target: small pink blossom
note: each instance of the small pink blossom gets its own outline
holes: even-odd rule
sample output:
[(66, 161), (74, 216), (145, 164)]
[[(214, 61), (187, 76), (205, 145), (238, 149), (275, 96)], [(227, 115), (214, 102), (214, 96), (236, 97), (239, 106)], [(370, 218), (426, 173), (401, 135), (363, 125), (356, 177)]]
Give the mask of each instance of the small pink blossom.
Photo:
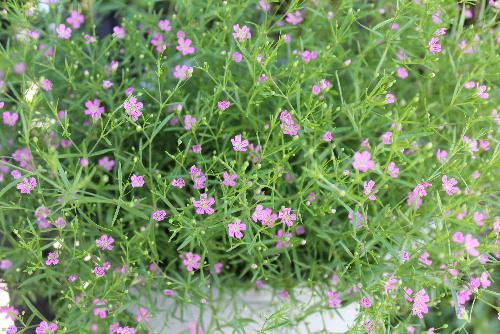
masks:
[(388, 166), (388, 172), (391, 177), (396, 178), (399, 176), (400, 170), (396, 165), (394, 162), (390, 162)]
[(393, 141), (393, 133), (390, 131), (386, 132), (381, 136), (381, 137), (383, 144), (387, 145), (391, 145)]
[(92, 101), (93, 100), (88, 100), (85, 104), (86, 110), (84, 111), (86, 115), (91, 116), (92, 120), (96, 120), (100, 119), (102, 114), (106, 112), (105, 107), (101, 106), (101, 102), (99, 99), (95, 99)]
[(226, 100), (223, 100), (218, 102), (218, 108), (222, 111), (226, 110), (227, 109), (231, 106), (231, 103), (230, 102)]
[(429, 259), (430, 254), (426, 251), (419, 257), (419, 261), (423, 264), (427, 266), (428, 266), (432, 265), (432, 261), (433, 260)]
[(197, 254), (190, 252), (187, 253), (181, 256), (181, 258), (183, 263), (187, 270), (191, 272), (197, 270), (201, 268), (201, 256)]
[(211, 207), (215, 204), (215, 199), (212, 197), (208, 197), (208, 194), (205, 193), (200, 195), (200, 200), (194, 200), (193, 203), (196, 209), (196, 213), (200, 215), (205, 215), (203, 214), (212, 215), (215, 211), (216, 210)]
[(189, 39), (179, 38), (178, 40), (178, 44), (176, 48), (183, 56), (189, 55), (195, 53), (195, 48), (191, 46), (192, 42), (193, 41)]
[(242, 54), (239, 52), (234, 52), (232, 56), (233, 59), (236, 63), (240, 63), (243, 59), (244, 58)]
[(452, 238), (453, 241), (457, 243), (464, 243), (465, 241), (465, 240), (464, 236), (462, 232), (455, 232)]
[(292, 25), (298, 25), (302, 23), (304, 19), (301, 11), (295, 11), (297, 12), (292, 12), (288, 13), (286, 18), (286, 22)]
[(164, 210), (156, 210), (152, 215), (152, 217), (154, 220), (159, 222), (164, 220), (166, 218), (167, 214), (168, 213)]
[(386, 96), (385, 103), (388, 104), (394, 104), (396, 102), (396, 98), (395, 94), (391, 93), (390, 93), (386, 94)]
[(74, 29), (79, 29), (81, 26), (85, 21), (85, 17), (80, 12), (76, 11), (71, 11), (70, 15), (66, 20), (67, 23), (71, 25)]
[(319, 57), (319, 53), (316, 51), (312, 51), (306, 50), (302, 53), (302, 57), (303, 59), (306, 63), (310, 63), (313, 60), (317, 59)]
[(424, 289), (421, 289), (416, 293), (413, 301), (412, 314), (422, 319), (424, 315), (428, 313), (428, 306), (427, 304), (430, 300), (430, 298), (426, 293)]
[(331, 291), (329, 292), (328, 293), (328, 306), (331, 308), (337, 308), (341, 306), (341, 302), (342, 302), (340, 295), (340, 293), (335, 291)]
[(32, 178), (24, 178), (24, 180), (16, 186), (18, 190), (19, 190), (21, 194), (30, 194), (37, 186), (37, 181), (35, 177), (30, 177)]
[(113, 36), (118, 39), (125, 39), (127, 34), (125, 29), (121, 26), (117, 26), (113, 27)]
[(110, 251), (113, 249), (114, 239), (111, 237), (107, 235), (103, 235), (98, 239), (97, 238), (96, 243), (97, 247), (103, 250), (107, 250)]
[(145, 181), (143, 176), (137, 175), (136, 176), (135, 174), (131, 176), (131, 186), (134, 188), (142, 188), (144, 185)]
[(363, 308), (371, 308), (372, 306), (372, 302), (370, 298), (368, 297), (362, 297), (360, 301), (360, 306)]
[(399, 67), (397, 70), (397, 76), (402, 79), (403, 79), (403, 80), (407, 78), (409, 74), (408, 73), (407, 69), (404, 67)]
[(328, 131), (326, 132), (325, 132), (323, 136), (323, 140), (327, 142), (331, 142), (333, 140), (333, 136), (332, 132)]
[(59, 254), (56, 252), (49, 252), (48, 257), (47, 255), (46, 265), (57, 265), (59, 262)]
[(19, 118), (19, 116), (17, 113), (13, 112), (12, 113), (7, 111), (5, 113), (4, 111), (2, 115), (3, 117), (3, 123), (8, 126), (14, 127), (16, 124)]
[(231, 237), (239, 239), (243, 238), (244, 235), (243, 235), (242, 231), (244, 231), (247, 229), (246, 224), (241, 222), (241, 220), (237, 219), (233, 223), (228, 224), (228, 235)]
[(54, 323), (49, 323), (45, 321), (42, 321), (36, 328), (35, 333), (38, 334), (52, 334), (56, 333), (58, 329), (58, 325)]
[(56, 28), (55, 30), (58, 36), (58, 38), (66, 40), (68, 40), (71, 38), (72, 32), (71, 28), (70, 28), (63, 24), (59, 24)]
[(195, 153), (201, 153), (202, 151), (202, 146), (201, 144), (197, 144), (192, 146), (192, 151)]
[(162, 31), (168, 32), (172, 30), (171, 23), (169, 20), (160, 20), (158, 26)]
[(189, 66), (185, 65), (176, 65), (174, 71), (174, 77), (180, 80), (185, 80), (189, 79), (192, 75), (193, 72), (193, 68)]
[(448, 158), (448, 152), (444, 150), (438, 149), (436, 153), (436, 157), (438, 161), (442, 164), (444, 164)]
[(142, 102), (138, 102), (136, 97), (130, 97), (130, 98), (126, 100), (123, 104), (123, 106), (128, 115), (135, 121), (137, 121), (142, 114), (143, 104)]
[(250, 29), (245, 25), (242, 27), (241, 28), (239, 24), (237, 24), (233, 26), (234, 31), (233, 34), (234, 39), (242, 43), (251, 38), (252, 37)]
[(184, 187), (185, 186), (185, 182), (184, 179), (180, 178), (176, 179), (175, 178), (172, 182), (172, 185), (175, 187), (180, 189)]
[(52, 91), (53, 87), (53, 82), (47, 79), (43, 79), (40, 85), (43, 90), (48, 91), (46, 92)]
[(437, 37), (432, 37), (428, 44), (429, 50), (429, 51), (434, 54), (443, 52), (442, 51), (442, 46), (440, 43), (440, 39)]
[(369, 170), (373, 170), (375, 167), (375, 163), (371, 158), (371, 153), (368, 151), (364, 151), (362, 152), (356, 152), (354, 155), (352, 164), (355, 169), (360, 171), (363, 172), (368, 172)]
[(294, 225), (294, 223), (297, 219), (297, 215), (294, 213), (293, 213), (291, 208), (283, 208), (283, 209), (279, 211), (278, 216), (282, 223), (290, 227)]
[(367, 181), (365, 181), (363, 187), (364, 185), (364, 195), (367, 196), (370, 201), (372, 201), (376, 200), (375, 192), (374, 189), (376, 184), (375, 181), (371, 180)]
[(223, 179), (224, 177), (223, 184), (224, 186), (229, 187), (235, 187), (237, 183), (236, 182), (237, 177), (238, 179), (238, 175), (236, 174), (230, 174), (230, 173), (225, 171), (223, 174)]
[(113, 169), (115, 165), (115, 160), (111, 159), (107, 156), (105, 156), (99, 160), (98, 163), (100, 167), (109, 172), (111, 172)]
[(458, 182), (455, 178), (448, 179), (448, 176), (446, 175), (445, 174), (442, 178), (442, 182), (443, 190), (445, 190), (448, 195), (451, 196), (459, 192), (459, 188), (455, 186), (459, 183)]
[(240, 133), (233, 138), (232, 137), (231, 142), (233, 146), (233, 150), (239, 152), (246, 152), (249, 144), (249, 141), (245, 139), (242, 140), (242, 136)]
[(467, 234), (465, 237), (464, 243), (465, 249), (469, 254), (470, 255), (475, 257), (480, 255), (480, 253), (476, 248), (480, 246), (480, 242), (470, 234)]

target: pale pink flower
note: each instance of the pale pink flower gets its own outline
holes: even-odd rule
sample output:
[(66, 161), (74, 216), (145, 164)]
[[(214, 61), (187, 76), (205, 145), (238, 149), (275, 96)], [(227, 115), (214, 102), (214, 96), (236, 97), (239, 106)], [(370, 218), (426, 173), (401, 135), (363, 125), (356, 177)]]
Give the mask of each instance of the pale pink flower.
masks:
[(168, 213), (164, 210), (157, 210), (152, 214), (152, 218), (157, 221), (159, 222), (164, 220), (166, 218), (167, 214)]
[(180, 80), (185, 80), (189, 79), (192, 75), (193, 72), (193, 68), (189, 66), (185, 65), (176, 65), (174, 71), (174, 77)]
[(161, 30), (167, 32), (171, 31), (172, 30), (171, 23), (169, 20), (160, 20), (158, 25), (160, 29)]
[(106, 235), (102, 235), (99, 239), (96, 240), (96, 243), (97, 247), (103, 250), (107, 250), (110, 251), (113, 249), (114, 239), (110, 236)]
[(101, 106), (101, 102), (98, 98), (93, 100), (89, 100), (85, 103), (85, 107), (88, 108), (84, 111), (86, 115), (91, 116), (92, 119), (96, 120), (100, 119), (102, 114), (106, 112), (105, 107)]
[(354, 155), (352, 164), (355, 169), (360, 171), (363, 172), (368, 172), (369, 170), (373, 170), (375, 167), (375, 163), (371, 158), (371, 153), (368, 151), (364, 151), (362, 152), (356, 152)]
[(232, 137), (231, 142), (233, 146), (233, 150), (236, 151), (243, 152), (247, 151), (247, 148), (249, 144), (249, 141), (245, 139), (242, 140), (242, 136), (240, 133), (233, 138)]
[(58, 36), (58, 38), (66, 40), (68, 40), (71, 38), (72, 32), (71, 28), (68, 27), (63, 24), (59, 24), (56, 28), (55, 30)]
[(340, 293), (335, 291), (329, 291), (328, 294), (328, 306), (331, 308), (337, 308), (341, 306), (341, 300)]
[(201, 268), (201, 256), (197, 254), (190, 252), (180, 256), (183, 261), (183, 263), (187, 270), (191, 272), (195, 270), (197, 270)]
[(215, 204), (215, 199), (212, 197), (208, 197), (208, 194), (205, 193), (200, 195), (200, 200), (194, 200), (193, 203), (196, 209), (196, 213), (200, 215), (205, 215), (203, 214), (212, 215), (215, 211), (216, 210), (211, 207)]
[(397, 178), (399, 176), (400, 170), (396, 165), (394, 162), (390, 162), (388, 166), (388, 171), (390, 176), (394, 178)]
[(67, 23), (71, 25), (74, 29), (79, 29), (81, 26), (85, 21), (85, 17), (80, 12), (76, 11), (71, 11), (70, 15), (66, 20)]
[(442, 178), (442, 182), (443, 190), (445, 190), (448, 195), (451, 196), (459, 192), (459, 188), (455, 186), (459, 183), (458, 182), (455, 178), (448, 179), (448, 176), (446, 175), (445, 174)]
[(234, 39), (242, 43), (251, 38), (251, 32), (249, 28), (246, 25), (242, 27), (241, 28), (239, 24), (237, 24), (233, 26), (234, 31), (233, 34)]
[(290, 227), (293, 226), (294, 223), (297, 219), (297, 215), (294, 213), (293, 213), (291, 208), (284, 208), (278, 212), (278, 217), (282, 220), (280, 221)]
[(8, 126), (14, 127), (16, 124), (19, 118), (19, 116), (17, 113), (13, 112), (12, 113), (7, 111), (5, 113), (4, 111), (2, 115), (3, 117), (3, 123)]
[(135, 175), (135, 174), (131, 176), (131, 186), (134, 188), (142, 188), (144, 185), (144, 177), (139, 175)]
[(35, 177), (30, 177), (32, 178), (24, 178), (23, 181), (16, 186), (18, 190), (19, 190), (21, 194), (30, 194), (37, 186), (37, 181)]
[(228, 187), (235, 187), (236, 185), (236, 180), (238, 177), (238, 175), (236, 174), (230, 174), (230, 173), (225, 171), (223, 174), (223, 179), (224, 177), (223, 184), (224, 185)]
[(480, 255), (480, 253), (476, 248), (480, 246), (480, 242), (470, 234), (467, 234), (465, 237), (464, 243), (465, 249), (469, 254), (470, 255), (475, 257)]
[(231, 237), (239, 239), (243, 238), (244, 234), (240, 231), (244, 231), (247, 229), (246, 224), (241, 222), (241, 220), (237, 219), (233, 223), (228, 224), (228, 235)]

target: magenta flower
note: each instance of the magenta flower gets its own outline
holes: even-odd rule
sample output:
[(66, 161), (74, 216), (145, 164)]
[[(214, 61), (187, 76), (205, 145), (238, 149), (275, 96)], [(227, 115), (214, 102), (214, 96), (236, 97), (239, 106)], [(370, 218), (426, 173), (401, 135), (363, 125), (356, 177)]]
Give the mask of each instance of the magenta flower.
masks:
[(331, 291), (329, 292), (328, 293), (328, 306), (331, 308), (337, 308), (341, 306), (341, 300), (340, 293), (335, 291)]
[(109, 172), (111, 172), (113, 169), (115, 165), (115, 160), (111, 159), (107, 156), (105, 156), (99, 160), (98, 163), (100, 167)]
[(396, 101), (396, 96), (392, 93), (388, 93), (387, 95), (386, 93), (386, 98), (385, 103), (388, 104), (394, 104)]
[(201, 256), (197, 254), (190, 252), (180, 256), (183, 261), (183, 263), (187, 270), (191, 272), (200, 269), (201, 265)]
[(332, 132), (328, 131), (326, 132), (325, 132), (323, 136), (323, 140), (327, 142), (331, 142), (333, 140), (333, 136)]
[(192, 151), (195, 153), (201, 153), (202, 151), (202, 146), (201, 144), (197, 144), (192, 146)]
[(58, 36), (58, 38), (68, 40), (71, 38), (72, 32), (71, 28), (68, 27), (63, 24), (59, 24), (56, 28), (55, 30)]
[(392, 163), (389, 163), (388, 168), (389, 175), (394, 178), (397, 178), (399, 176), (400, 170), (396, 165), (394, 162), (390, 162)]
[(403, 67), (401, 67), (397, 69), (397, 76), (402, 79), (403, 79), (403, 80), (407, 78), (409, 74), (408, 73), (407, 69)]
[(45, 321), (42, 321), (36, 328), (36, 334), (52, 334), (56, 333), (58, 329), (58, 325), (54, 323), (49, 323)]
[(381, 137), (381, 138), (384, 145), (391, 145), (393, 141), (393, 133), (390, 131), (383, 133)]
[(225, 171), (223, 174), (224, 179), (223, 181), (223, 185), (227, 187), (235, 187), (237, 183), (236, 182), (237, 177), (238, 179), (238, 175), (236, 174), (230, 174), (230, 173)]
[(173, 290), (169, 289), (165, 289), (164, 291), (163, 289), (163, 294), (167, 296), (173, 297), (176, 296), (176, 292)]
[(231, 103), (230, 102), (226, 100), (223, 100), (218, 102), (218, 108), (222, 111), (226, 110), (227, 109), (231, 106)]
[(371, 158), (371, 153), (368, 151), (364, 151), (362, 152), (356, 152), (354, 155), (352, 164), (355, 169), (360, 171), (363, 172), (368, 172), (369, 170), (373, 170), (375, 167), (375, 163)]
[(3, 123), (8, 126), (14, 127), (16, 124), (19, 118), (19, 116), (17, 113), (13, 112), (12, 113), (7, 111), (5, 113), (4, 111), (2, 115), (3, 117)]
[(111, 251), (113, 249), (114, 239), (110, 236), (106, 235), (102, 235), (99, 239), (96, 240), (96, 243), (97, 247), (103, 250), (107, 250)]
[(240, 63), (243, 59), (244, 58), (242, 54), (239, 52), (234, 52), (232, 56), (233, 59), (236, 63)]
[(311, 61), (316, 59), (319, 57), (319, 53), (317, 51), (313, 51), (305, 50), (302, 54), (302, 59), (307, 63), (311, 62)]
[(240, 26), (241, 25), (237, 24), (233, 26), (234, 31), (233, 34), (234, 39), (242, 43), (251, 38), (251, 32), (249, 28), (246, 25), (240, 28)]
[(228, 224), (228, 235), (231, 237), (239, 239), (243, 238), (244, 234), (240, 231), (244, 231), (247, 229), (246, 224), (241, 222), (241, 220), (237, 219), (233, 223)]
[(86, 109), (85, 111), (85, 115), (88, 115), (92, 117), (92, 119), (96, 120), (100, 119), (102, 114), (106, 111), (104, 107), (102, 105), (101, 107), (101, 102), (99, 99), (95, 99), (92, 101), (93, 100), (88, 100), (85, 104)]
[(137, 121), (142, 114), (141, 110), (143, 109), (143, 103), (141, 102), (137, 102), (137, 98), (135, 97), (131, 97), (123, 103), (123, 106), (126, 111), (131, 118), (135, 121)]
[(436, 157), (438, 161), (442, 164), (444, 164), (448, 158), (448, 152), (444, 150), (438, 149), (436, 153)]
[(300, 131), (300, 126), (296, 124), (291, 114), (286, 110), (285, 110), (280, 113), (280, 115), (281, 127), (284, 134), (287, 135), (293, 136), (298, 135), (299, 129)]
[(294, 223), (297, 219), (297, 215), (294, 213), (293, 213), (291, 208), (284, 208), (278, 212), (278, 217), (282, 220), (280, 221), (290, 227), (294, 225)]
[(370, 201), (372, 201), (376, 200), (375, 192), (374, 189), (376, 184), (375, 181), (371, 180), (364, 182), (364, 195), (367, 196)]
[(242, 136), (240, 133), (233, 138), (232, 137), (231, 142), (233, 146), (233, 150), (236, 151), (243, 152), (247, 151), (247, 148), (249, 144), (249, 141), (245, 139), (242, 140)]
[(303, 22), (304, 19), (301, 11), (295, 11), (297, 12), (292, 12), (288, 13), (286, 18), (286, 22), (292, 25), (298, 25)]
[(193, 41), (189, 39), (179, 38), (178, 40), (178, 44), (176, 48), (183, 56), (189, 55), (195, 53), (195, 48), (191, 46), (192, 42)]
[(174, 73), (174, 77), (180, 80), (186, 80), (191, 77), (193, 72), (193, 68), (189, 66), (185, 65), (177, 65), (175, 68)]
[(196, 209), (196, 213), (200, 215), (205, 215), (203, 214), (212, 215), (215, 211), (216, 210), (211, 207), (215, 204), (215, 199), (212, 197), (208, 198), (208, 195), (205, 193), (200, 195), (200, 200), (194, 200), (193, 203)]
[(142, 188), (144, 185), (144, 178), (143, 176), (135, 175), (135, 174), (131, 176), (131, 186), (134, 188)]
[(54, 226), (56, 226), (56, 227), (61, 229), (66, 227), (67, 223), (65, 219), (63, 217), (59, 217), (53, 222)]
[(443, 52), (442, 51), (442, 46), (440, 43), (440, 39), (437, 37), (432, 37), (428, 44), (429, 50), (429, 51), (434, 54)]
[(360, 301), (360, 306), (363, 308), (371, 308), (372, 306), (372, 302), (370, 298), (368, 297), (362, 297)]
[(412, 314), (422, 319), (424, 315), (428, 313), (428, 306), (427, 304), (430, 300), (429, 296), (428, 296), (423, 288), (416, 293), (414, 298), (413, 301)]
[(465, 249), (469, 255), (473, 256), (475, 257), (480, 255), (480, 253), (476, 248), (480, 246), (480, 242), (470, 234), (467, 234), (465, 237), (464, 243)]
[(48, 257), (47, 255), (46, 265), (57, 265), (59, 262), (59, 254), (56, 252), (49, 252)]
[(52, 90), (53, 89), (53, 85), (52, 81), (48, 80), (49, 79), (44, 79), (41, 83), (40, 85), (42, 89), (48, 92)]
[(37, 186), (37, 181), (35, 177), (30, 177), (32, 178), (24, 178), (23, 181), (16, 186), (18, 190), (19, 190), (21, 194), (30, 194)]
[(164, 210), (157, 210), (152, 214), (152, 218), (157, 221), (159, 222), (164, 220), (166, 218), (167, 214), (168, 213)]
[(425, 252), (424, 251), (420, 257), (419, 256), (419, 261), (423, 264), (427, 266), (428, 266), (432, 265), (432, 261), (433, 260), (429, 259), (430, 254), (426, 251)]
[(450, 179), (449, 180), (447, 175), (444, 175), (442, 178), (442, 182), (443, 190), (445, 190), (448, 195), (451, 196), (458, 192), (459, 190), (459, 188), (455, 186), (459, 183), (458, 182), (455, 178)]
[(117, 26), (113, 27), (113, 36), (117, 38), (118, 39), (123, 39), (125, 38), (127, 34), (125, 29), (121, 26)]
[(158, 25), (160, 29), (161, 30), (167, 32), (171, 31), (172, 30), (171, 23), (169, 20), (160, 20)]
[(173, 186), (180, 189), (181, 187), (182, 189), (185, 185), (185, 183), (184, 179), (180, 178), (176, 179), (175, 178), (172, 182), (172, 186)]
[(70, 16), (66, 19), (66, 22), (71, 25), (74, 29), (79, 29), (84, 22), (85, 20), (85, 18), (80, 12), (76, 11), (71, 11), (71, 12)]

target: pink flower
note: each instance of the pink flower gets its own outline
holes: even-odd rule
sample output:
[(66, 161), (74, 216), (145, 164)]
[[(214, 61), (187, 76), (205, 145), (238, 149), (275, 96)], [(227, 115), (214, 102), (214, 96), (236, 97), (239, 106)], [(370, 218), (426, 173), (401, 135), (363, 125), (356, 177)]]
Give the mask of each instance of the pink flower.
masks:
[(135, 175), (135, 174), (131, 176), (131, 186), (134, 188), (142, 188), (144, 185), (144, 178), (143, 176)]
[(151, 40), (151, 44), (155, 46), (157, 48), (155, 48), (158, 53), (161, 53), (166, 50), (167, 44), (165, 41), (165, 39), (162, 33), (154, 32)]
[(448, 157), (448, 152), (444, 150), (438, 149), (436, 153), (436, 157), (439, 162), (443, 164), (445, 163)]
[(416, 293), (413, 301), (412, 314), (422, 319), (424, 314), (428, 314), (428, 306), (427, 304), (430, 300), (429, 296), (428, 296), (423, 288)]
[(111, 81), (107, 80), (103, 80), (102, 86), (104, 89), (108, 89), (112, 87), (113, 85), (113, 83)]
[(328, 304), (330, 308), (337, 308), (341, 306), (341, 300), (340, 293), (335, 291), (331, 291), (329, 292), (328, 293)]
[(88, 115), (92, 117), (92, 119), (96, 120), (100, 119), (102, 114), (106, 111), (104, 107), (101, 106), (101, 102), (99, 99), (95, 99), (92, 101), (93, 100), (88, 100), (85, 104), (86, 109), (85, 111), (85, 115)]
[(393, 141), (393, 133), (391, 131), (387, 131), (389, 132), (384, 133), (381, 137), (383, 144), (387, 145), (391, 145)]
[(370, 298), (368, 297), (362, 297), (360, 301), (360, 306), (363, 308), (371, 308), (372, 306), (372, 302)]
[(332, 132), (328, 131), (326, 132), (325, 132), (323, 136), (323, 140), (327, 142), (331, 142), (333, 140), (333, 136)]
[(406, 79), (408, 76), (409, 75), (407, 69), (404, 67), (399, 67), (397, 70), (397, 76), (402, 79)]
[(231, 103), (230, 102), (226, 100), (223, 100), (218, 102), (218, 108), (222, 111), (226, 110), (227, 109), (231, 106)]
[(423, 264), (427, 266), (433, 265), (432, 264), (432, 260), (429, 259), (430, 254), (426, 251), (419, 257), (419, 261)]
[(355, 169), (360, 171), (363, 172), (368, 172), (369, 170), (373, 170), (375, 167), (375, 163), (371, 158), (371, 153), (368, 151), (364, 151), (362, 152), (356, 152), (354, 155), (352, 164)]
[(474, 81), (469, 81), (464, 84), (464, 88), (468, 89), (472, 89), (476, 87), (476, 82)]
[(229, 237), (231, 237), (239, 239), (243, 238), (244, 234), (240, 231), (244, 231), (247, 229), (246, 224), (241, 222), (241, 220), (237, 219), (232, 224), (228, 224), (228, 233)]
[(282, 220), (280, 221), (290, 227), (293, 226), (294, 223), (297, 219), (297, 215), (294, 213), (293, 213), (291, 208), (284, 208), (278, 212), (278, 217)]
[(71, 38), (72, 32), (71, 28), (68, 27), (63, 24), (59, 24), (56, 28), (55, 30), (58, 36), (58, 38), (68, 40)]
[(491, 281), (489, 279), (490, 276), (488, 272), (483, 272), (480, 277), (481, 286), (485, 289), (491, 286)]
[(208, 198), (208, 195), (205, 193), (200, 195), (200, 200), (194, 200), (193, 203), (196, 209), (196, 213), (200, 215), (208, 214), (206, 215), (212, 215), (215, 211), (216, 210), (211, 207), (215, 204), (215, 199), (212, 197)]
[(386, 98), (385, 103), (388, 104), (394, 104), (396, 101), (396, 96), (392, 93), (388, 93), (387, 95), (386, 93)]
[(178, 44), (176, 48), (183, 56), (195, 53), (195, 48), (191, 46), (192, 42), (193, 41), (189, 39), (179, 38), (178, 40)]
[(283, 229), (279, 229), (276, 234), (276, 248), (278, 249), (287, 248), (290, 246), (290, 242), (289, 241), (293, 236), (293, 234), (289, 232), (285, 232)]
[(465, 241), (465, 240), (464, 236), (462, 232), (455, 232), (452, 238), (453, 241), (457, 243), (464, 243)]
[(388, 168), (389, 175), (394, 178), (397, 178), (400, 172), (400, 170), (396, 165), (394, 162), (390, 162), (392, 163), (389, 163)]
[(487, 93), (488, 87), (485, 85), (480, 85), (476, 94), (479, 97), (483, 99), (488, 99), (489, 97), (489, 93)]
[(165, 289), (164, 291), (163, 289), (163, 294), (167, 296), (172, 297), (176, 296), (176, 292), (173, 290), (169, 289)]
[(176, 67), (175, 65), (174, 76), (174, 77), (180, 80), (186, 80), (191, 77), (193, 72), (193, 68), (189, 66), (185, 65), (177, 65)]
[(396, 290), (397, 289), (397, 285), (399, 281), (396, 277), (392, 276), (391, 276), (386, 283), (384, 288), (384, 292), (387, 296), (392, 290)]
[(58, 217), (54, 222), (53, 224), (58, 228), (62, 229), (62, 228), (66, 227), (67, 223), (65, 219), (62, 217)]
[(185, 186), (185, 182), (184, 179), (180, 178), (176, 179), (175, 178), (172, 182), (172, 184), (173, 186), (178, 188), (180, 189), (184, 187)]
[(97, 247), (103, 250), (107, 250), (111, 251), (113, 248), (114, 239), (111, 237), (107, 235), (103, 235), (98, 239), (97, 238), (96, 243)]
[(200, 269), (201, 265), (201, 256), (197, 254), (190, 252), (180, 256), (183, 261), (183, 263), (188, 271), (192, 272), (192, 271)]
[(442, 46), (440, 43), (440, 39), (437, 37), (432, 37), (428, 44), (429, 50), (430, 52), (434, 54), (442, 52)]
[(232, 56), (234, 61), (237, 63), (240, 63), (243, 59), (244, 58), (242, 54), (239, 52), (234, 52)]
[(302, 56), (303, 60), (307, 63), (311, 62), (311, 61), (316, 59), (319, 57), (319, 53), (317, 51), (313, 51), (305, 50), (304, 52), (303, 50)]
[(197, 144), (192, 146), (192, 151), (195, 153), (201, 153), (202, 151), (202, 146), (201, 144)]
[(157, 210), (152, 214), (152, 218), (157, 221), (159, 222), (164, 220), (166, 218), (167, 214), (168, 213), (164, 210)]
[(300, 131), (300, 126), (296, 124), (292, 117), (292, 116), (287, 110), (283, 110), (280, 114), (281, 127), (284, 134), (287, 135), (293, 136), (298, 135), (299, 129)]
[(193, 180), (195, 189), (201, 189), (205, 188), (205, 183), (207, 179), (202, 170), (196, 167), (196, 165), (192, 165), (194, 166), (191, 166), (190, 171), (191, 179)]
[(16, 124), (19, 118), (19, 116), (17, 113), (13, 112), (12, 113), (7, 111), (5, 113), (4, 111), (2, 115), (3, 117), (3, 123), (8, 126), (14, 127)]
[(36, 328), (36, 334), (52, 334), (56, 333), (58, 329), (58, 325), (54, 323), (49, 323), (45, 321), (42, 321)]
[(470, 234), (467, 234), (465, 237), (464, 243), (465, 249), (468, 253), (470, 255), (475, 257), (480, 255), (480, 253), (476, 248), (480, 246), (480, 242)]
[(373, 194), (377, 193), (373, 191), (375, 187), (376, 184), (375, 181), (371, 180), (367, 181), (365, 181), (363, 187), (364, 185), (364, 195), (369, 197), (367, 198), (372, 201), (376, 200), (376, 196)]
[(100, 167), (109, 172), (112, 171), (115, 165), (115, 160), (110, 159), (108, 156), (105, 156), (99, 160), (98, 163)]
[(287, 13), (286, 22), (292, 25), (298, 25), (304, 21), (303, 16), (301, 11), (297, 11), (295, 12)]
[(148, 309), (143, 307), (140, 307), (137, 314), (136, 321), (140, 323), (152, 318), (152, 317)]
[(236, 174), (230, 174), (230, 173), (225, 171), (223, 174), (224, 179), (223, 181), (223, 185), (228, 187), (232, 187), (236, 186), (236, 180), (238, 177), (238, 175)]
[(123, 103), (123, 106), (126, 111), (131, 118), (135, 121), (137, 121), (142, 114), (141, 110), (143, 109), (143, 103), (141, 102), (137, 102), (137, 98), (135, 97), (131, 97)]
[(245, 139), (242, 140), (242, 136), (240, 133), (233, 138), (232, 137), (231, 142), (233, 146), (233, 150), (236, 151), (243, 152), (247, 151), (247, 148), (249, 144), (249, 141)]
[(113, 36), (117, 38), (118, 39), (125, 39), (125, 38), (127, 34), (125, 29), (121, 26), (117, 26), (113, 27)]
[(447, 175), (444, 175), (442, 178), (442, 182), (443, 190), (445, 190), (448, 195), (451, 196), (453, 195), (459, 191), (459, 188), (455, 186), (459, 183), (458, 182), (455, 178), (450, 179), (449, 180)]
[(48, 80), (49, 79), (44, 79), (41, 83), (40, 85), (42, 89), (48, 92), (52, 90), (53, 89), (53, 85), (52, 81)]
[(171, 31), (172, 27), (171, 26), (171, 22), (168, 20), (160, 20), (158, 25), (160, 29), (161, 30), (167, 32)]
[(66, 22), (71, 25), (74, 29), (79, 29), (84, 22), (85, 20), (85, 18), (80, 12), (76, 11), (71, 11), (71, 12), (70, 16), (66, 19)]
[(59, 254), (56, 252), (49, 252), (48, 257), (47, 255), (46, 265), (57, 265), (59, 262)]
[(16, 186), (18, 190), (19, 190), (21, 194), (30, 194), (37, 186), (37, 182), (36, 178), (32, 177), (30, 178), (24, 178), (23, 181)]
[(249, 28), (246, 25), (240, 28), (240, 26), (241, 25), (237, 24), (233, 26), (234, 31), (233, 34), (234, 39), (242, 43), (251, 38), (251, 32)]

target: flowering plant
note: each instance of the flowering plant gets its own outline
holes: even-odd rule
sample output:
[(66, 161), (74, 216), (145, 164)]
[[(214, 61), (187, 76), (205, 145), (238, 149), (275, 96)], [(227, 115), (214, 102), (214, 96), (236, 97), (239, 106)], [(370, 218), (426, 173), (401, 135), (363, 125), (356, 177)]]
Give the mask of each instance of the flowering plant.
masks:
[[(261, 334), (290, 329), (311, 313), (334, 311), (346, 305), (360, 305), (351, 332), (396, 333), (478, 331), (495, 333), (499, 301), (496, 266), (500, 257), (498, 203), (498, 100), (500, 31), (496, 25), (500, 2), (492, 0), (469, 5), (444, 0), (426, 1), (202, 1), (81, 1), (47, 0), (22, 2), (12, 0), (1, 2), (0, 66), (0, 272), (9, 287), (12, 305), (0, 308), (10, 321), (6, 332), (67, 333), (152, 333), (151, 319), (159, 313), (155, 301), (141, 299), (141, 293), (174, 300), (177, 305), (215, 305), (218, 300), (209, 293), (211, 287), (232, 292), (250, 288), (275, 290), (282, 306), (299, 305), (302, 314), (290, 320), (285, 311), (267, 315)], [(252, 318), (219, 319), (209, 324), (188, 314), (191, 333), (217, 333), (228, 327), (240, 332)], [(313, 305), (297, 301), (293, 288), (305, 285), (321, 300)], [(50, 313), (39, 312), (36, 301), (49, 300)]]

